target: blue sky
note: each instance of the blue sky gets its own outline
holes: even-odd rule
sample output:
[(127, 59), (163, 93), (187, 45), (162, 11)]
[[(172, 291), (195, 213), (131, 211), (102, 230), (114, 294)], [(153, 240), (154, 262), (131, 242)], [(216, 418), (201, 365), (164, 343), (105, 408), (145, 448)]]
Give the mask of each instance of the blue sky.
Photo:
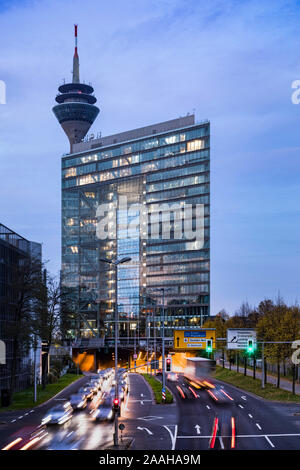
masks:
[(166, 0), (97, 0), (25, 0), (0, 1), (0, 79), (7, 83), (7, 105), (0, 105), (0, 221), (30, 239), (43, 242), (44, 259), (50, 259), (49, 268), (56, 274), (60, 266), (60, 156), (68, 150), (68, 141), (51, 111), (58, 86), (64, 78), (70, 79), (73, 53), (73, 23), (79, 23), (79, 50), (81, 78), (93, 83), (101, 111), (92, 130), (106, 135), (185, 115), (195, 109), (197, 120), (211, 119), (211, 174), (212, 208), (211, 249), (212, 315), (223, 307), (232, 314), (244, 299), (253, 305), (266, 297), (275, 298), (279, 292), (289, 303), (299, 299), (299, 268), (300, 264), (299, 231), (300, 224), (299, 195), (300, 107), (291, 103), (291, 82), (300, 78), (300, 5), (298, 1)]

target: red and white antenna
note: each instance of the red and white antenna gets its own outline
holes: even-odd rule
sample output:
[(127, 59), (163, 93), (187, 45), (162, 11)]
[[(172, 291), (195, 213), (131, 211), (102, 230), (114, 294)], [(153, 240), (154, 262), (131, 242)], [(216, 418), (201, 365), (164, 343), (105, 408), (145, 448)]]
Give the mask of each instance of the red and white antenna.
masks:
[(80, 83), (79, 74), (79, 61), (77, 45), (77, 33), (78, 25), (76, 24), (74, 25), (75, 39), (75, 50), (73, 60), (73, 83)]
[(76, 24), (74, 25), (75, 39), (75, 54), (73, 55), (78, 56), (77, 47), (77, 31), (78, 25)]

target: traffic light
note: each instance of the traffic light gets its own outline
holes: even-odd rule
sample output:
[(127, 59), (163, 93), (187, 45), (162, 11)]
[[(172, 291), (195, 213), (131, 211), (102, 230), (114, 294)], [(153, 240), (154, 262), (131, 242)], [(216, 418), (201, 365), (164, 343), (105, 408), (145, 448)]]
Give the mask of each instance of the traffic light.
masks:
[(247, 352), (250, 353), (254, 352), (254, 344), (253, 339), (248, 339), (247, 344), (248, 342), (247, 347)]
[(166, 370), (167, 372), (171, 372), (171, 358), (168, 357), (166, 360)]
[(213, 339), (207, 339), (206, 342), (206, 352), (210, 352), (208, 353), (212, 352), (213, 347), (212, 340)]
[(120, 402), (118, 398), (115, 398), (113, 401), (113, 409), (117, 414), (120, 410)]

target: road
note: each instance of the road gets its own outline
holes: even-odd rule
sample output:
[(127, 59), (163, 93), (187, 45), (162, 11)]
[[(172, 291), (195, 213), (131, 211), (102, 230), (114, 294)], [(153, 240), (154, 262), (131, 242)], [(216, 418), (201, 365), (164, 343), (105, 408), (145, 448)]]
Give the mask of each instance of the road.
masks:
[(179, 375), (179, 380), (175, 383), (168, 382), (169, 387), (177, 398), (179, 418), (173, 433), (173, 449), (180, 450), (198, 450), (211, 448), (216, 449), (267, 450), (278, 449), (283, 450), (300, 449), (300, 405), (290, 404), (279, 404), (266, 401), (255, 397), (232, 386), (214, 380), (230, 398), (226, 404), (216, 402), (205, 389), (200, 390), (192, 386), (191, 388), (194, 392), (188, 400), (182, 398), (176, 386), (180, 385), (182, 390), (186, 387), (183, 377)]
[[(120, 444), (132, 439), (132, 450), (204, 450), (211, 449), (220, 450), (224, 449), (267, 450), (279, 449), (284, 450), (300, 449), (300, 404), (281, 404), (269, 402), (255, 397), (232, 386), (214, 380), (215, 385), (219, 386), (219, 391), (227, 399), (228, 403), (216, 403), (206, 389), (198, 389), (194, 384), (186, 384), (182, 375), (179, 374), (177, 382), (166, 382), (175, 397), (175, 403), (170, 405), (154, 405), (152, 391), (140, 374), (129, 374), (129, 390), (122, 405), (119, 423), (126, 425), (120, 436)], [(56, 425), (47, 427), (47, 436), (37, 445), (36, 449), (86, 450), (107, 449), (113, 445), (113, 423), (95, 423), (91, 418), (90, 413), (97, 405), (100, 395), (96, 395), (85, 410), (74, 412), (71, 420), (60, 426)], [(25, 426), (38, 426), (49, 409), (54, 405), (67, 399), (90, 379), (86, 376), (71, 385), (46, 404), (26, 412), (8, 413), (5, 423), (5, 415), (1, 414), (0, 437), (0, 447), (2, 448), (12, 441)], [(185, 394), (189, 393), (189, 399), (183, 399), (177, 387)]]

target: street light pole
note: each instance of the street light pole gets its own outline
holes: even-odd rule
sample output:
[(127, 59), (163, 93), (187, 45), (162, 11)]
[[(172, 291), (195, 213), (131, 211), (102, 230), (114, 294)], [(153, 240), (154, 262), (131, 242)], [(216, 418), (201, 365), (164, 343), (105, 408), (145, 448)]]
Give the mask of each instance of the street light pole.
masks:
[[(100, 261), (105, 262), (113, 266), (115, 270), (115, 399), (118, 404), (118, 410), (120, 410), (120, 405), (118, 401), (119, 397), (118, 371), (118, 333), (119, 321), (118, 308), (117, 285), (118, 281), (117, 277), (118, 265), (127, 262), (131, 261), (131, 257), (126, 257), (119, 260), (114, 261), (106, 258), (100, 258)], [(114, 421), (115, 426), (114, 439), (114, 444), (117, 448), (119, 442), (118, 435), (118, 415), (116, 412)]]
[[(119, 391), (118, 382), (118, 333), (119, 325), (118, 308), (117, 285), (117, 274), (118, 268), (117, 264), (114, 263), (115, 271), (115, 400), (118, 400)], [(115, 414), (114, 425), (115, 423), (114, 441), (114, 445), (118, 447), (118, 412)]]
[(163, 287), (162, 292), (163, 290), (163, 298), (162, 317), (162, 377), (163, 389), (165, 389), (166, 382), (165, 377), (165, 336), (164, 332), (165, 316), (165, 290)]

